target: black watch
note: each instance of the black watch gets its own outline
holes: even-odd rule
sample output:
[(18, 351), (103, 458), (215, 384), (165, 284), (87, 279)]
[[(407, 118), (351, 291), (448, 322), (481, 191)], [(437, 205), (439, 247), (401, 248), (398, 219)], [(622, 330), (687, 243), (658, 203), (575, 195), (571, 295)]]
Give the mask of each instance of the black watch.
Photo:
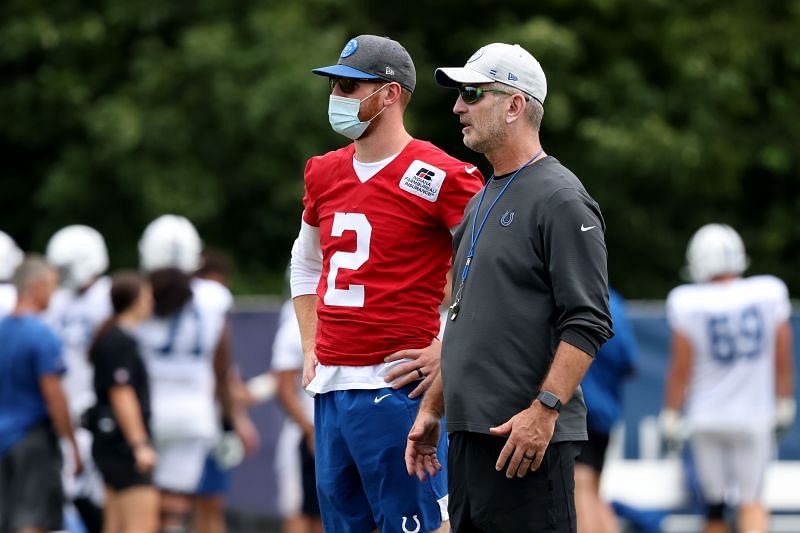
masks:
[(549, 409), (560, 412), (561, 407), (562, 403), (557, 395), (547, 391), (543, 391), (539, 393), (536, 399), (544, 406)]

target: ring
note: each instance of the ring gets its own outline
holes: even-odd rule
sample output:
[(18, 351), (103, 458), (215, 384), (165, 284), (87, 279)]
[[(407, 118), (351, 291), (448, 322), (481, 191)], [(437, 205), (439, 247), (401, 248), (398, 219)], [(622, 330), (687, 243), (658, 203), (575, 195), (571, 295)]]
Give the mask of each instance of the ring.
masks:
[(525, 454), (523, 454), (523, 458), (528, 460), (530, 461), (534, 461), (535, 459), (535, 454), (534, 456), (530, 456)]
[(418, 374), (420, 379), (424, 379), (425, 378), (425, 374), (422, 372), (421, 368), (417, 368), (416, 371)]

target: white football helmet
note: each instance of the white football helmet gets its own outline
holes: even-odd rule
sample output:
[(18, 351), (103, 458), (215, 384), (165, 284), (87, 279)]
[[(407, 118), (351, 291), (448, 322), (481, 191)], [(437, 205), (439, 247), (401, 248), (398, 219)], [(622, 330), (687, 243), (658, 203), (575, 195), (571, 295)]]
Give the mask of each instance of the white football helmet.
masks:
[(49, 240), (46, 250), (46, 258), (49, 263), (58, 269), (60, 277), (60, 283), (63, 287), (74, 290), (80, 289), (86, 286), (96, 277), (105, 272), (109, 265), (108, 253), (104, 239), (98, 231), (85, 225), (71, 225), (58, 230)]
[(13, 239), (6, 233), (0, 231), (0, 281), (7, 281), (11, 279), (16, 269), (24, 259), (24, 254), (18, 247)]
[(739, 275), (745, 271), (749, 265), (749, 260), (746, 255), (743, 241), (737, 232), (730, 226), (721, 224), (707, 224), (699, 229), (693, 236), (688, 245), (686, 254), (688, 275), (692, 281), (699, 283), (706, 282), (717, 276), (725, 274)]
[(184, 217), (170, 214), (158, 217), (147, 226), (139, 242), (140, 266), (144, 271), (149, 272), (164, 268), (176, 268), (186, 273), (192, 273), (198, 269), (201, 261), (202, 243), (198, 233), (192, 223)]

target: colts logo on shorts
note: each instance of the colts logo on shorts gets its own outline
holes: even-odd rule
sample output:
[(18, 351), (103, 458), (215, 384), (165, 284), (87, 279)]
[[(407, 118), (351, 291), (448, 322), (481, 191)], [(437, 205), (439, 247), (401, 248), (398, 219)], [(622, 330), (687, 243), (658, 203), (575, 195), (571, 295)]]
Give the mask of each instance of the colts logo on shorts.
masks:
[(408, 520), (408, 516), (403, 516), (402, 521), (402, 531), (405, 533), (418, 533), (421, 529), (421, 523), (416, 514), (411, 517), (416, 523), (416, 528), (412, 530), (407, 528), (406, 525)]
[(515, 214), (515, 210), (510, 210), (512, 211), (507, 210), (500, 219), (500, 224), (504, 227), (508, 227), (513, 222)]

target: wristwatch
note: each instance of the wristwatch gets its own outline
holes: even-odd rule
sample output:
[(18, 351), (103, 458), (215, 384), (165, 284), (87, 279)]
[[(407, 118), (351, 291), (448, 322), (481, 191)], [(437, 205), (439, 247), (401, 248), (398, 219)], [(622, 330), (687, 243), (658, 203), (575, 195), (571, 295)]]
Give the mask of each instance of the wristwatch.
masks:
[(549, 409), (559, 412), (561, 408), (562, 404), (558, 396), (548, 391), (541, 391), (536, 399), (544, 406)]

